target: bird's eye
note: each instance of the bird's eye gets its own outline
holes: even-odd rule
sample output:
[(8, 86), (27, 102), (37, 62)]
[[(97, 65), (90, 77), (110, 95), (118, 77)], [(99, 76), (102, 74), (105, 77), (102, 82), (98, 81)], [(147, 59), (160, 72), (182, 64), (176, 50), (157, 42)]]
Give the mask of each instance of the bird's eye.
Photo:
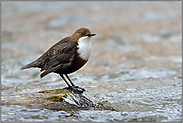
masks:
[(84, 32), (81, 32), (82, 35), (84, 35)]

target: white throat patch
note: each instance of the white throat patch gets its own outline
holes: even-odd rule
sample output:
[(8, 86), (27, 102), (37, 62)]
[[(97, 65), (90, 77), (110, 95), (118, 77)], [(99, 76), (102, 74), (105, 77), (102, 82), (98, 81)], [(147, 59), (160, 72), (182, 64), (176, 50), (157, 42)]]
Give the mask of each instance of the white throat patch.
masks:
[(91, 51), (92, 45), (90, 39), (92, 37), (87, 36), (83, 36), (85, 37), (81, 37), (79, 40), (78, 45), (78, 50), (77, 51), (80, 57), (84, 60), (88, 60), (91, 53)]

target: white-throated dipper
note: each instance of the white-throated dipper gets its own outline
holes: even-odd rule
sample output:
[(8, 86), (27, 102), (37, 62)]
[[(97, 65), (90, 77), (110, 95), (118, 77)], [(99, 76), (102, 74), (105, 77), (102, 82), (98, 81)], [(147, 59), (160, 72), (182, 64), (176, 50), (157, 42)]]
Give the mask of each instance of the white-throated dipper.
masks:
[[(86, 28), (80, 28), (72, 35), (68, 37), (64, 38), (58, 42), (54, 45), (41, 56), (39, 58), (32, 62), (21, 68), (21, 70), (33, 67), (37, 67), (42, 69), (39, 71), (43, 71), (43, 72), (40, 76), (41, 78), (48, 74), (52, 72), (59, 74), (61, 76), (68, 86), (67, 88), (70, 89), (74, 89), (72, 90), (82, 92), (86, 90), (84, 89), (74, 85), (72, 81), (70, 79), (67, 74), (69, 74), (76, 71), (86, 64), (85, 63), (88, 61), (91, 51), (92, 46), (90, 38), (97, 34), (92, 34), (90, 30)], [(64, 74), (71, 84), (71, 86), (68, 82), (63, 75)]]

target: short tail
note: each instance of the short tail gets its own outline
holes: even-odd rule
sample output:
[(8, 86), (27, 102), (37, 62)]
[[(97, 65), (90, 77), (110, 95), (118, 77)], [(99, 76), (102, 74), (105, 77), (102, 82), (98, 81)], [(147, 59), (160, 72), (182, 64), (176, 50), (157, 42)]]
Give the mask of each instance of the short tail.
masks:
[(27, 65), (22, 67), (20, 70), (28, 69), (29, 68), (34, 67), (38, 67), (37, 62), (35, 61), (33, 62), (32, 62), (28, 64)]
[(26, 64), (28, 65), (22, 67), (20, 70), (28, 69), (29, 68), (33, 67), (31, 63), (30, 64)]

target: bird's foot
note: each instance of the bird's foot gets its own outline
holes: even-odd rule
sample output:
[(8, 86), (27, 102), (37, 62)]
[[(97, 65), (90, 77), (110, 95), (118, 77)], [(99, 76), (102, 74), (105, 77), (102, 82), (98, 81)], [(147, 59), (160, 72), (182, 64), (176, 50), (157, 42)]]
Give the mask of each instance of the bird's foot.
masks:
[(66, 89), (73, 91), (74, 93), (78, 93), (81, 94), (85, 91), (87, 91), (85, 89), (78, 86), (71, 86), (63, 88)]

